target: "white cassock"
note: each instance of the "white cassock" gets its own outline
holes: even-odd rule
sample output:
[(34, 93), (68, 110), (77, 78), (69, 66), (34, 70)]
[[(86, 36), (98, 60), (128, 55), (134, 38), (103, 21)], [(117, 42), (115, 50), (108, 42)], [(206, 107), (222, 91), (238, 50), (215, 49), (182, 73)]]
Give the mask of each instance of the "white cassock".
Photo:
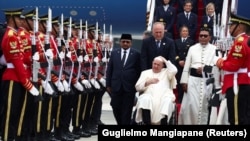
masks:
[[(170, 117), (175, 109), (175, 96), (173, 92), (174, 87), (175, 89), (176, 83), (175, 75), (177, 72), (177, 68), (169, 61), (167, 61), (167, 68), (163, 68), (160, 73), (154, 73), (152, 69), (147, 70), (143, 71), (135, 86), (137, 91), (143, 93), (138, 98), (137, 104), (136, 106), (137, 110), (136, 117), (136, 121), (137, 123), (142, 122), (142, 109), (147, 109), (151, 111), (151, 124), (154, 124), (159, 125), (162, 118), (164, 118), (167, 114), (168, 118), (169, 121)], [(145, 86), (146, 81), (152, 78), (158, 78), (159, 82), (156, 84), (151, 84), (146, 87)]]
[(210, 95), (212, 91), (211, 86), (209, 89), (206, 85), (206, 82), (207, 78), (203, 77), (199, 77), (191, 76), (190, 73), (190, 69), (192, 68), (197, 69), (198, 67), (202, 67), (205, 65), (213, 65), (213, 57), (215, 56), (215, 52), (216, 46), (209, 44), (205, 46), (203, 46), (199, 43), (197, 43), (189, 48), (189, 50), (186, 59), (180, 83), (184, 83), (188, 84), (187, 93), (184, 93), (181, 105), (181, 107), (178, 119), (178, 124), (181, 125), (185, 124), (190, 125), (197, 125), (201, 124), (204, 125), (208, 123), (208, 116), (209, 112), (208, 107), (208, 101), (211, 95)]

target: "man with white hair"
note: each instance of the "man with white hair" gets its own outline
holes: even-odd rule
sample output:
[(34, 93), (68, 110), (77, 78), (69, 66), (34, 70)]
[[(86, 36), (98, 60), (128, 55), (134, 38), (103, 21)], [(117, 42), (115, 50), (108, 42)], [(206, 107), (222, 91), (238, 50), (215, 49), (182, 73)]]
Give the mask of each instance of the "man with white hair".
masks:
[(173, 92), (173, 90), (176, 86), (176, 81), (175, 76), (177, 72), (177, 70), (176, 66), (172, 64), (169, 60), (167, 61), (164, 57), (160, 56), (156, 57), (155, 57), (152, 63), (152, 69), (144, 70), (141, 74), (135, 86), (137, 91), (141, 93), (138, 99), (136, 107), (137, 109), (136, 118), (136, 122), (138, 123), (143, 122), (143, 124), (149, 125), (153, 125), (168, 124), (170, 117), (172, 114), (175, 108), (175, 96)]

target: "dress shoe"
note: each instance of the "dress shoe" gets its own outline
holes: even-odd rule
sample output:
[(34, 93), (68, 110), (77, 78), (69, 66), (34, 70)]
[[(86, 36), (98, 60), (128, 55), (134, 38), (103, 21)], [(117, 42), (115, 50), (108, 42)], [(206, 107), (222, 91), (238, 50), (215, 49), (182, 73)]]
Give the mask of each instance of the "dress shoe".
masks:
[(94, 128), (90, 129), (91, 136), (92, 135), (98, 135), (98, 129)]
[(106, 125), (100, 120), (96, 123), (99, 125)]
[(81, 131), (83, 130), (79, 130), (77, 131), (73, 131), (74, 134), (79, 135), (81, 136), (79, 137), (91, 137), (91, 134), (87, 132)]
[(59, 140), (54, 136), (50, 136), (49, 139), (49, 141), (61, 141)]
[(89, 136), (90, 135), (91, 136), (92, 135), (89, 129), (82, 129), (82, 132), (87, 135)]
[(67, 131), (66, 134), (68, 137), (76, 139), (80, 139), (80, 135), (75, 134), (69, 131)]
[(68, 137), (66, 134), (63, 134), (59, 136), (55, 136), (56, 138), (57, 139), (63, 141), (75, 141), (75, 139), (73, 138)]

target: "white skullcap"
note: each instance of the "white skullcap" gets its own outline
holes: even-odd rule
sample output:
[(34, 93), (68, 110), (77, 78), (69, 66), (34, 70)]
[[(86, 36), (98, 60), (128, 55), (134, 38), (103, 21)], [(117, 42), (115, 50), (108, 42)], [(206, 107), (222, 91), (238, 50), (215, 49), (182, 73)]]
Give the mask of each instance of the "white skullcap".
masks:
[(156, 60), (157, 60), (162, 62), (166, 64), (164, 65), (167, 65), (167, 61), (164, 57), (160, 56), (158, 56), (153, 59)]

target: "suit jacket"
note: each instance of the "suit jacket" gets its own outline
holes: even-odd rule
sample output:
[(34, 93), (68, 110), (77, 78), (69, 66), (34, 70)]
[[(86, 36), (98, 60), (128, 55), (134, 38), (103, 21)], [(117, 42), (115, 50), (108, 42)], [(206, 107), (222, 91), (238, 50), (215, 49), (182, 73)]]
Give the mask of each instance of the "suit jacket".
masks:
[(173, 63), (175, 63), (175, 47), (174, 40), (169, 38), (165, 37), (161, 40), (161, 43), (160, 48), (157, 47), (155, 39), (152, 35), (151, 37), (147, 38), (142, 41), (141, 54), (141, 68), (142, 70), (151, 69), (152, 67), (152, 63), (154, 58), (160, 55), (164, 57), (165, 59), (169, 60)]
[(175, 40), (176, 54), (177, 58), (176, 59), (177, 62), (181, 60), (185, 60), (186, 56), (190, 46), (194, 45), (195, 42), (190, 38), (187, 38), (185, 42), (182, 42), (181, 38)]
[(182, 27), (184, 25), (186, 25), (189, 29), (189, 34), (192, 39), (195, 40), (195, 38), (198, 26), (198, 18), (196, 14), (191, 12), (189, 16), (189, 19), (187, 19), (185, 14), (183, 11), (181, 14), (180, 12), (177, 16), (177, 20), (176, 24), (177, 30), (178, 32), (181, 26)]
[(130, 51), (124, 66), (122, 65), (121, 58), (121, 48), (115, 48), (117, 49), (113, 49), (113, 51), (111, 53), (110, 59), (108, 63), (106, 82), (106, 86), (112, 88), (112, 91), (117, 92), (123, 87), (126, 92), (136, 92), (135, 85), (140, 75), (141, 70), (140, 67), (140, 53), (136, 49), (130, 48)]
[(179, 61), (183, 61), (184, 60), (185, 62), (187, 54), (190, 47), (196, 43), (190, 38), (187, 38), (185, 42), (182, 42), (182, 41), (181, 37), (180, 39), (176, 39), (175, 41), (176, 51), (176, 66), (178, 70), (176, 77), (178, 82), (179, 82), (183, 69), (183, 67), (179, 65)]

